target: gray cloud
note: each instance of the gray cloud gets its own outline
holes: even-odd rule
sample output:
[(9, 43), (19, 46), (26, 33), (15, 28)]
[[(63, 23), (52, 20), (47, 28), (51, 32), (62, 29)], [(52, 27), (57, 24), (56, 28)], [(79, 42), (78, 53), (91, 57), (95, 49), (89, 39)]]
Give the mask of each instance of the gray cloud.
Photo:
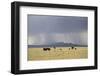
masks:
[(86, 17), (82, 17), (66, 16), (67, 17), (63, 16), (48, 16), (44, 15), (46, 16), (40, 15), (28, 15), (28, 43), (31, 44), (46, 44), (54, 42), (70, 42), (78, 44), (82, 44), (87, 45), (87, 32), (88, 18)]

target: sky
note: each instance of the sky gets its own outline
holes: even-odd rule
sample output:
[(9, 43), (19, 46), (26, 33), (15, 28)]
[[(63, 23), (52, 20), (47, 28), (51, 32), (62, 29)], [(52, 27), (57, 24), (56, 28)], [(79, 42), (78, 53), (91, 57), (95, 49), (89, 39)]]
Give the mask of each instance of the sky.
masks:
[(70, 16), (58, 16), (42, 15), (28, 15), (28, 45), (38, 45), (49, 44), (57, 42), (71, 43), (83, 45), (87, 45), (88, 43), (87, 44), (88, 40), (88, 18), (86, 17)]

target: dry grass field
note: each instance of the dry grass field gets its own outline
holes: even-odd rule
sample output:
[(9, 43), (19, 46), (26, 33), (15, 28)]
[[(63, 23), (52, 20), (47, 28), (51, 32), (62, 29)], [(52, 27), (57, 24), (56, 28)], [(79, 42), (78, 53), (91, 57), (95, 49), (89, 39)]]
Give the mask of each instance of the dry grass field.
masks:
[(56, 49), (52, 48), (51, 47), (49, 51), (44, 51), (43, 48), (28, 48), (28, 61), (39, 60), (48, 60), (61, 59), (81, 59), (88, 58), (88, 48), (86, 47), (75, 47), (76, 49), (77, 50), (73, 49), (68, 49), (71, 47), (56, 47)]

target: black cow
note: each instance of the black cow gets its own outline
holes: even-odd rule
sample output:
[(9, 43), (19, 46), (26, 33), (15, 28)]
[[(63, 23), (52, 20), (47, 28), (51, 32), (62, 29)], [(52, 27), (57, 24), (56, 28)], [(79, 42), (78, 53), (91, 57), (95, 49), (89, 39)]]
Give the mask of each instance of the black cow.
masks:
[(50, 48), (43, 48), (44, 51), (50, 51)]
[(74, 49), (74, 47), (70, 47), (73, 49)]
[(73, 47), (69, 48), (69, 50), (72, 49), (73, 51), (73, 49), (77, 50), (78, 49), (72, 46)]

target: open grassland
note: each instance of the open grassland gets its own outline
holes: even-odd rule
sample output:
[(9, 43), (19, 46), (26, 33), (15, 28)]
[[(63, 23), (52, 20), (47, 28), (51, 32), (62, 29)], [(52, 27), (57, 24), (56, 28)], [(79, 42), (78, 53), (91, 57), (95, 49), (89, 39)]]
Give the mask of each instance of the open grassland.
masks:
[(39, 60), (48, 60), (61, 59), (81, 59), (88, 58), (88, 48), (86, 47), (75, 47), (76, 49), (77, 50), (73, 49), (68, 49), (71, 47), (56, 47), (56, 49), (54, 48), (50, 48), (50, 50), (48, 51), (44, 51), (43, 48), (28, 48), (28, 61)]

